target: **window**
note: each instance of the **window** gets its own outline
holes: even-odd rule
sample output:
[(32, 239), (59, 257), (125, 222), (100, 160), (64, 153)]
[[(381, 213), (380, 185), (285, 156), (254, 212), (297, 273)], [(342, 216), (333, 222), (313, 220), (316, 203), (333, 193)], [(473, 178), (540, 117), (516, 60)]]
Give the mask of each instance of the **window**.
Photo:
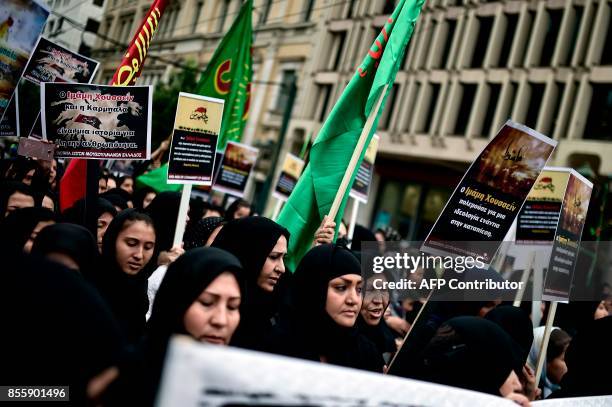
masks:
[(179, 5), (177, 5), (171, 10), (171, 14), (168, 23), (169, 21), (169, 28), (167, 32), (170, 36), (171, 37), (173, 36), (181, 9)]
[(104, 0), (93, 0), (93, 4), (96, 6), (103, 7), (104, 3)]
[(558, 123), (559, 116), (559, 112), (564, 95), (565, 89), (565, 84), (562, 82), (556, 82), (555, 84), (557, 92), (555, 100), (555, 106), (553, 112), (552, 118), (552, 122), (549, 133), (552, 138), (556, 130)]
[(503, 67), (507, 66), (508, 62), (509, 55), (511, 50), (514, 37), (516, 33), (518, 18), (518, 14), (509, 14), (505, 16), (507, 24), (503, 42), (498, 61), (497, 66), (499, 67)]
[(310, 20), (312, 13), (315, 0), (307, 0), (303, 13), (303, 21), (306, 22)]
[(218, 18), (217, 28), (216, 31), (219, 32), (223, 32), (223, 30), (227, 16), (229, 7), (230, 0), (222, 0), (221, 5), (220, 12)]
[(583, 137), (585, 139), (590, 139), (612, 141), (612, 83), (592, 83), (593, 90), (591, 102)]
[(440, 90), (440, 84), (436, 83), (429, 84), (430, 95), (428, 107), (426, 112), (424, 125), (422, 129), (423, 133), (428, 133), (430, 130), (433, 118), (437, 103)]
[(543, 44), (542, 52), (539, 61), (539, 66), (549, 66), (551, 62), (558, 36), (562, 17), (563, 15), (563, 9), (557, 9), (553, 10), (545, 10), (545, 19), (546, 33)]
[(195, 12), (193, 16), (191, 27), (191, 33), (195, 33), (197, 29), (198, 21), (204, 4), (204, 0), (201, 0), (197, 2)]
[(332, 33), (333, 37), (332, 49), (335, 50), (335, 55), (333, 59), (333, 64), (330, 68), (335, 71), (339, 68), (342, 58), (343, 51), (346, 38), (346, 31), (342, 31), (340, 32), (336, 32)]
[(486, 53), (491, 32), (493, 23), (494, 17), (478, 17), (479, 29), (477, 39), (472, 57), (472, 60), (470, 66), (471, 68), (475, 68), (482, 67)]
[(394, 109), (399, 86), (397, 84), (393, 84), (393, 85), (386, 100), (384, 108), (379, 119), (378, 125), (378, 129), (383, 130), (388, 130), (391, 124), (392, 114)]
[(600, 63), (602, 65), (612, 65), (612, 16), (608, 20), (608, 28), (606, 38)]
[(88, 18), (85, 26), (85, 30), (86, 32), (97, 33), (99, 29), (100, 25), (100, 22), (90, 18)]
[(486, 106), (486, 110), (481, 132), (482, 136), (487, 137), (490, 133), (492, 129), (491, 128), (494, 116), (499, 99), (499, 96), (501, 92), (501, 84), (491, 83), (487, 84), (489, 96), (488, 104), (487, 102)]
[(538, 117), (545, 88), (545, 84), (529, 83), (530, 93), (529, 104), (525, 121), (525, 125), (532, 128), (536, 127)]
[(126, 42), (129, 41), (129, 36), (133, 19), (134, 19), (134, 15), (132, 14), (133, 15), (124, 16), (120, 19), (117, 39), (122, 42)]
[(265, 3), (260, 11), (261, 11), (259, 22), (259, 25), (263, 25), (267, 22), (271, 8), (272, 0), (265, 0)]
[(463, 135), (465, 134), (470, 117), (475, 95), (477, 88), (477, 84), (461, 84), (462, 94), (461, 100), (453, 133), (455, 135)]
[(355, 10), (356, 0), (350, 0), (347, 9), (347, 14), (346, 18), (349, 19), (355, 16)]
[(319, 85), (319, 109), (317, 117), (319, 122), (323, 122), (327, 116), (327, 111), (331, 95), (332, 88), (332, 84), (325, 84), (323, 85)]
[(384, 6), (382, 12), (383, 16), (384, 15), (392, 14), (395, 8), (395, 0), (385, 0)]
[(278, 112), (284, 112), (288, 104), (292, 86), (295, 86), (296, 80), (296, 74), (294, 70), (284, 70), (283, 73), (280, 87), (275, 109)]
[(444, 43), (444, 47), (441, 56), (440, 63), (439, 67), (444, 69), (447, 65), (450, 52), (454, 37), (457, 23), (455, 19), (446, 19), (445, 23), (447, 30), (446, 35), (443, 41)]

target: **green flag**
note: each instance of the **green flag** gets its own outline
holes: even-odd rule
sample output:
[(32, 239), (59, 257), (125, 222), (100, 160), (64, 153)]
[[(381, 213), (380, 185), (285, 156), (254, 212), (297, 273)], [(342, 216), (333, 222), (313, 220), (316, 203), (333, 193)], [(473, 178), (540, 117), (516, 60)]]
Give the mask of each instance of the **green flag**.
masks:
[(179, 191), (183, 188), (181, 184), (167, 184), (167, 177), (168, 165), (167, 163), (158, 168), (148, 172), (136, 178), (136, 187), (148, 186), (152, 188), (157, 192), (172, 191)]
[[(314, 233), (324, 217), (330, 209), (366, 121), (385, 86), (391, 88), (423, 4), (425, 0), (401, 0), (378, 36), (324, 123), (310, 151), (310, 161), (279, 216), (277, 222), (287, 228), (291, 233), (286, 263), (290, 270), (294, 271), (299, 261), (312, 245)], [(384, 94), (382, 105), (377, 114), (365, 145), (367, 146), (375, 130), (387, 96)], [(348, 187), (335, 220), (338, 225), (344, 211), (350, 190)], [(364, 149), (357, 165), (357, 169), (363, 158)], [(351, 184), (356, 174), (355, 170), (351, 179)]]
[(222, 122), (217, 148), (224, 151), (227, 141), (240, 141), (248, 116), (252, 70), (251, 48), (252, 44), (252, 22), (253, 0), (246, 0), (242, 6), (237, 18), (222, 40), (211, 59), (196, 88), (195, 93), (225, 100)]

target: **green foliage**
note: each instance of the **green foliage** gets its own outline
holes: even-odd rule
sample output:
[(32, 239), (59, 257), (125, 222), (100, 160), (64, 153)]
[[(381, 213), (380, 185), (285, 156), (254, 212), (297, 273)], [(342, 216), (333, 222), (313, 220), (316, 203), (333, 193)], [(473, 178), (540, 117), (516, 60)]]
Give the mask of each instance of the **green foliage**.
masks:
[(152, 150), (155, 150), (163, 140), (167, 139), (171, 134), (173, 127), (179, 92), (193, 92), (197, 83), (198, 68), (195, 62), (191, 61), (185, 65), (194, 69), (181, 69), (172, 74), (168, 83), (158, 83), (154, 90), (152, 124)]

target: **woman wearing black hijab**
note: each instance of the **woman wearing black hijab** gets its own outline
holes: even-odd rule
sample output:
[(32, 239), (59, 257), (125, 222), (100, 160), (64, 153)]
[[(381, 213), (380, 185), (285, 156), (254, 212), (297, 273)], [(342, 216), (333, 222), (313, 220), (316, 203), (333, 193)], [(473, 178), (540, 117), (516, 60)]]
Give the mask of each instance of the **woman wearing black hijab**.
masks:
[(32, 248), (32, 254), (43, 256), (50, 260), (60, 263), (70, 269), (87, 273), (87, 271), (96, 266), (96, 262), (98, 255), (98, 251), (95, 240), (89, 231), (85, 228), (79, 225), (63, 223), (46, 226), (37, 236)]
[(131, 343), (138, 341), (144, 332), (145, 322), (145, 316), (148, 309), (147, 284), (147, 279), (151, 273), (153, 257), (155, 247), (156, 235), (151, 217), (132, 209), (128, 209), (118, 214), (110, 224), (103, 239), (102, 257), (100, 266), (93, 269), (93, 274), (84, 274), (93, 283), (110, 306), (124, 333), (127, 340)]
[(11, 252), (16, 253), (23, 251), (30, 253), (34, 241), (40, 231), (44, 228), (57, 222), (57, 216), (49, 209), (37, 207), (29, 207), (17, 209), (10, 213), (8, 217), (0, 221), (0, 246)]
[[(101, 253), (102, 248), (103, 238), (109, 225), (117, 214), (116, 208), (107, 200), (103, 198), (98, 198), (96, 207), (97, 213), (97, 235), (96, 237), (98, 249)], [(81, 199), (75, 203), (72, 207), (64, 211), (62, 215), (64, 222), (72, 223), (77, 225), (86, 226), (86, 211), (85, 200)]]
[(501, 327), (492, 322), (478, 317), (463, 316), (453, 318), (447, 321), (437, 330), (436, 334), (422, 352), (418, 379), (510, 398), (524, 403), (528, 400), (521, 394), (522, 388), (515, 371), (521, 369), (522, 365), (519, 358), (515, 355), (511, 340)]
[(345, 247), (332, 244), (318, 246), (310, 250), (301, 261), (293, 277), (292, 308), (289, 320), (283, 321), (281, 334), (278, 339), (277, 349), (280, 354), (342, 366), (378, 372), (382, 372), (384, 363), (381, 356), (372, 342), (359, 333), (354, 326), (362, 304), (361, 291), (361, 269), (357, 258)]
[(283, 293), (278, 290), (277, 285), (286, 272), (283, 259), (287, 251), (288, 242), (290, 235), (286, 229), (269, 219), (262, 217), (247, 217), (228, 222), (221, 230), (213, 242), (212, 246), (228, 251), (239, 259), (244, 269), (245, 294), (242, 304), (241, 313), (242, 321), (231, 345), (256, 350), (268, 350), (270, 345), (270, 335)]

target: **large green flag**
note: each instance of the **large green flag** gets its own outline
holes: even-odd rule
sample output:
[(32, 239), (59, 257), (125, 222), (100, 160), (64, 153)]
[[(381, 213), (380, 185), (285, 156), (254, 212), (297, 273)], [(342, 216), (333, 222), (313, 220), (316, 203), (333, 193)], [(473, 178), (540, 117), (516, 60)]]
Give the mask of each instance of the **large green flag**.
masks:
[(157, 192), (172, 191), (179, 191), (183, 188), (181, 184), (168, 184), (167, 180), (168, 162), (161, 166), (161, 167), (148, 172), (136, 178), (136, 186), (141, 187), (144, 185), (148, 186), (152, 188)]
[(248, 116), (252, 70), (251, 48), (252, 44), (252, 22), (253, 0), (246, 0), (242, 6), (237, 18), (222, 40), (211, 59), (196, 88), (195, 93), (225, 100), (224, 110), (217, 149), (221, 150), (225, 149), (227, 141), (240, 141)]
[[(425, 0), (401, 0), (378, 36), (324, 123), (310, 151), (310, 161), (279, 216), (277, 222), (287, 228), (291, 233), (286, 264), (294, 272), (299, 261), (312, 245), (314, 233), (324, 217), (330, 209), (366, 121), (386, 85), (391, 89), (393, 83), (423, 4)], [(338, 225), (344, 211), (350, 190), (348, 187), (334, 221)], [(387, 95), (383, 95), (383, 103), (377, 114), (365, 145), (367, 146), (376, 128)], [(364, 148), (356, 168), (358, 168), (365, 152)], [(351, 186), (357, 171), (353, 172)]]

